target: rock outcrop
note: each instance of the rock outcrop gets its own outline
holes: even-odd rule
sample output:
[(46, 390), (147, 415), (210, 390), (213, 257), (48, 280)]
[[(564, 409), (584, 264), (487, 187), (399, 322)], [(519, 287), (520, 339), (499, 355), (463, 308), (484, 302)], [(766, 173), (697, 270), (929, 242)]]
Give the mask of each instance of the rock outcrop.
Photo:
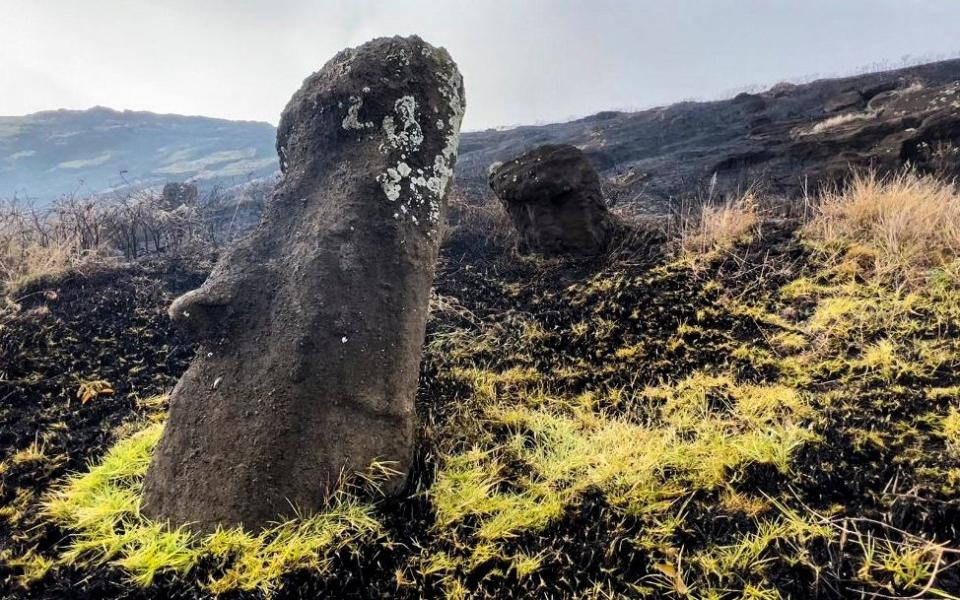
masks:
[(547, 255), (571, 255), (588, 256), (600, 254), (606, 250), (615, 224), (604, 203), (598, 174), (580, 150), (571, 145), (544, 145), (505, 163), (492, 166), (489, 173), (489, 184), (505, 207), (519, 235), (518, 248), (520, 252)]
[(546, 143), (566, 143), (579, 147), (600, 173), (607, 201), (652, 213), (671, 213), (687, 198), (695, 200), (712, 192), (717, 195), (736, 194), (750, 187), (769, 195), (792, 197), (847, 177), (851, 168), (874, 168), (882, 173), (910, 164), (921, 171), (950, 176), (960, 175), (960, 59), (850, 77), (820, 80), (796, 85), (780, 84), (765, 92), (740, 94), (728, 100), (680, 103), (637, 112), (606, 112), (566, 123), (474, 132), (464, 136), (458, 165), (457, 184), (469, 198), (478, 199), (487, 190), (487, 167)]
[(462, 78), (447, 52), (415, 38), (382, 38), (341, 52), (303, 83), (283, 112), (276, 140), (283, 176), (266, 207), (262, 223), (254, 233), (225, 254), (202, 287), (178, 298), (170, 308), (170, 316), (201, 342), (201, 350), (172, 393), (169, 418), (146, 476), (143, 509), (148, 516), (208, 532), (217, 525), (257, 528), (295, 509), (309, 513), (320, 508), (339, 477), (381, 461), (400, 473), (385, 483), (387, 491), (401, 487), (414, 453), (414, 397), (439, 239), (438, 231), (457, 156), (459, 128), (464, 108)]

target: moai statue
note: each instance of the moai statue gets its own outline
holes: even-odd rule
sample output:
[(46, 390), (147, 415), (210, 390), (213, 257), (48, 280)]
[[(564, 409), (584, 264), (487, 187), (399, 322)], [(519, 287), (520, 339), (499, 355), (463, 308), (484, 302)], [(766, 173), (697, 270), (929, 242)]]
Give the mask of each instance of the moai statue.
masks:
[(462, 77), (448, 53), (415, 37), (380, 38), (340, 53), (304, 82), (282, 113), (277, 142), (283, 176), (267, 206), (257, 231), (224, 254), (203, 286), (180, 297), (170, 306), (170, 315), (200, 342), (199, 353), (172, 393), (167, 424), (146, 476), (143, 509), (148, 516), (208, 532), (218, 525), (257, 528), (295, 511), (318, 511), (342, 474), (365, 470), (374, 462), (384, 462), (399, 473), (384, 484), (388, 492), (400, 489), (413, 459), (415, 423), (414, 401), (443, 215), (457, 156), (459, 129), (464, 109)]

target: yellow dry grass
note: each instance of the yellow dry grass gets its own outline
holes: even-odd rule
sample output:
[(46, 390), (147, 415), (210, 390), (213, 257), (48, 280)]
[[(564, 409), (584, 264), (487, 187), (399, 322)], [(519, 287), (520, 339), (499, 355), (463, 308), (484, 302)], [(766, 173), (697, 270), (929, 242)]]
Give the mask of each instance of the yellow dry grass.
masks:
[(698, 219), (685, 225), (681, 231), (680, 241), (683, 252), (687, 257), (709, 256), (719, 251), (728, 250), (737, 243), (746, 239), (755, 232), (760, 222), (760, 216), (756, 198), (753, 192), (748, 192), (742, 196), (715, 206), (705, 206)]
[(466, 405), (479, 407), (483, 414), (467, 418), (470, 428), (484, 431), (465, 447), (457, 444), (451, 453), (440, 449), (440, 465), (436, 481), (428, 493), (437, 514), (435, 533), (463, 552), (425, 557), (420, 573), (443, 573), (448, 582), (493, 558), (508, 563), (510, 571), (529, 573), (537, 570), (537, 562), (508, 552), (510, 542), (558, 523), (590, 492), (601, 493), (613, 512), (650, 522), (647, 542), (661, 548), (658, 535), (670, 536), (679, 525), (684, 498), (695, 492), (706, 493), (738, 480), (750, 465), (765, 464), (785, 475), (791, 472), (791, 459), (801, 447), (818, 439), (806, 423), (812, 414), (806, 398), (786, 386), (743, 384), (728, 376), (698, 372), (672, 385), (645, 388), (636, 398), (605, 399), (604, 405), (647, 407), (648, 416), (627, 418), (596, 409), (597, 394), (589, 392), (576, 397), (545, 394), (537, 387), (534, 373), (512, 370), (501, 373), (463, 369), (455, 375), (473, 388), (473, 400)]
[(924, 278), (928, 271), (947, 264), (960, 254), (960, 193), (955, 185), (931, 177), (902, 173), (888, 178), (881, 178), (873, 174), (861, 174), (854, 177), (846, 189), (824, 191), (813, 219), (804, 229), (809, 237), (840, 247), (859, 243), (863, 248), (861, 261), (869, 264), (878, 276), (892, 275), (913, 283)]
[(855, 112), (839, 114), (828, 118), (815, 124), (807, 133), (810, 134), (818, 134), (841, 126), (853, 122), (871, 119), (876, 117), (876, 113), (867, 111), (869, 112)]
[(61, 272), (76, 263), (81, 254), (73, 244), (61, 244), (43, 245), (34, 242), (30, 242), (25, 245), (11, 244), (0, 244), (0, 283), (9, 290), (34, 279)]

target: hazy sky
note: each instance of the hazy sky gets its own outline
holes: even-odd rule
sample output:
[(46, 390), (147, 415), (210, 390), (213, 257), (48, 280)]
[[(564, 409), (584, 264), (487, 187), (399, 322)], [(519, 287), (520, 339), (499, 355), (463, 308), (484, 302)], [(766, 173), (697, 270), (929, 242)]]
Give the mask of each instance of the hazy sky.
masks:
[(749, 85), (854, 72), (877, 63), (898, 65), (906, 58), (955, 56), (960, 50), (960, 0), (550, 0), (340, 0), (0, 0), (0, 115), (14, 115), (55, 108), (108, 107), (277, 122), (281, 110), (303, 79), (340, 49), (382, 35), (417, 33), (432, 44), (447, 46), (465, 76), (468, 106), (465, 128), (478, 129), (497, 125), (557, 121), (609, 109), (642, 108), (684, 99), (721, 97)]

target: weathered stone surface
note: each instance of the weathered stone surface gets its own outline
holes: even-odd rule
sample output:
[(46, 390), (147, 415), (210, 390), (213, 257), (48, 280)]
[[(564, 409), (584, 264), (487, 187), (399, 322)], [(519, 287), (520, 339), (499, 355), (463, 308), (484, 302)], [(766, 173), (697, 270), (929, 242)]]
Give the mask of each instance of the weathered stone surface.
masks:
[(198, 355), (173, 392), (167, 425), (146, 477), (143, 509), (152, 517), (208, 531), (218, 524), (258, 527), (296, 509), (308, 512), (318, 509), (341, 473), (366, 469), (374, 460), (387, 461), (401, 474), (387, 483), (388, 490), (401, 486), (414, 452), (414, 401), (431, 284), (438, 252), (438, 230), (457, 154), (459, 128), (464, 107), (462, 78), (447, 52), (415, 38), (382, 38), (341, 52), (304, 83), (283, 112), (276, 142), (284, 176), (267, 205), (262, 223), (252, 235), (225, 254), (203, 286), (175, 300), (169, 314), (203, 344)]
[(607, 247), (614, 223), (604, 203), (598, 174), (579, 149), (570, 145), (544, 145), (505, 163), (492, 166), (489, 175), (490, 186), (504, 205), (519, 235), (519, 251), (559, 256), (563, 254), (587, 256), (602, 253)]

